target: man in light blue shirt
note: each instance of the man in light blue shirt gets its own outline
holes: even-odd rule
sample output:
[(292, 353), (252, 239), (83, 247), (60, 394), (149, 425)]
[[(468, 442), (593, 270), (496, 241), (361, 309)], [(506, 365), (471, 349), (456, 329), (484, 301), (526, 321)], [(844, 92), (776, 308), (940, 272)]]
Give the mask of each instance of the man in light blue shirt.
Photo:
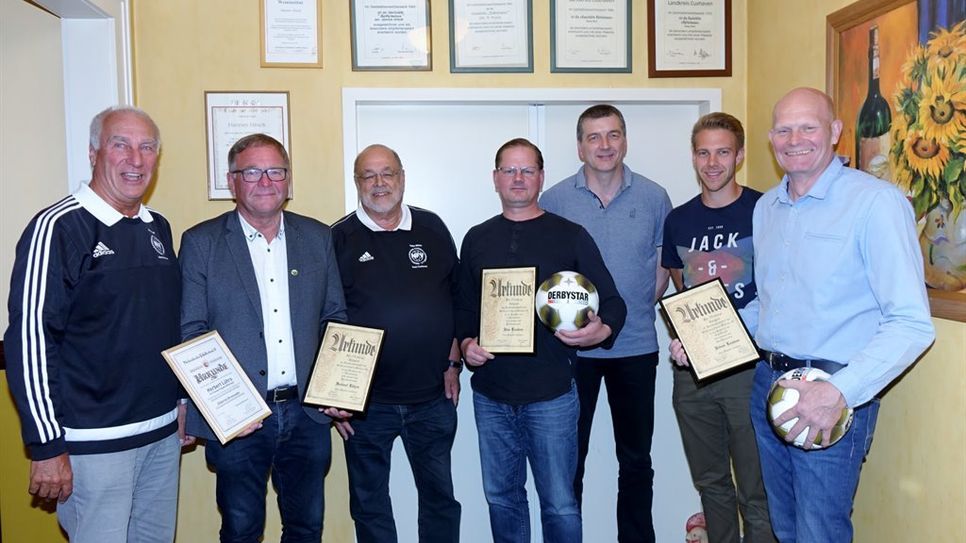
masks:
[[(815, 542), (852, 541), (850, 516), (861, 465), (870, 445), (879, 405), (877, 395), (916, 360), (934, 340), (912, 207), (895, 186), (843, 165), (832, 150), (842, 132), (842, 121), (834, 119), (832, 100), (818, 89), (800, 88), (790, 91), (775, 105), (770, 139), (776, 159), (786, 173), (780, 184), (760, 198), (754, 212), (755, 277), (759, 288), (757, 342), (764, 355), (756, 370), (751, 411), (757, 437), (773, 530), (780, 541)], [(820, 434), (823, 450), (801, 450), (780, 440), (765, 417), (765, 403), (769, 388), (785, 371), (802, 366), (818, 367), (832, 374), (827, 382), (781, 381), (780, 385), (798, 390), (800, 402), (776, 420), (776, 424), (799, 417), (788, 435), (789, 442), (808, 426), (807, 444)], [(839, 443), (829, 446), (830, 431), (845, 406), (855, 408), (853, 427)]]

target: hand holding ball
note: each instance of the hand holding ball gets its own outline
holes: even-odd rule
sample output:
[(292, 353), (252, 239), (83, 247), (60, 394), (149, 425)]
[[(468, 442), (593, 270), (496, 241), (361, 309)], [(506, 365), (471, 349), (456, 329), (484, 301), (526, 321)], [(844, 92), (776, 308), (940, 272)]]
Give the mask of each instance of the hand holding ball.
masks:
[[(787, 421), (780, 426), (775, 426), (774, 421), (782, 414), (796, 405), (799, 400), (799, 392), (794, 389), (782, 387), (778, 383), (782, 380), (811, 381), (827, 381), (831, 376), (826, 372), (817, 368), (810, 368), (804, 367), (791, 370), (783, 375), (772, 386), (768, 396), (768, 401), (766, 406), (768, 419), (777, 433), (784, 439), (797, 422), (797, 417)], [(832, 427), (829, 446), (841, 439), (850, 428), (853, 420), (853, 409), (846, 407), (842, 411), (837, 423)], [(797, 447), (803, 448), (809, 429), (807, 426), (791, 443)], [(816, 435), (811, 448), (818, 449), (822, 448), (822, 433)]]

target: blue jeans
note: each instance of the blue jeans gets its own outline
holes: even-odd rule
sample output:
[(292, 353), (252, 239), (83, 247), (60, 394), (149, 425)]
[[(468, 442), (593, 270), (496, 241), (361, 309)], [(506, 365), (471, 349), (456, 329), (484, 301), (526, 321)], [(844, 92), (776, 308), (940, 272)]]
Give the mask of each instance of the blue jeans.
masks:
[(488, 503), (492, 535), (495, 543), (530, 543), (529, 505), (525, 486), (529, 461), (540, 502), (544, 540), (551, 543), (564, 542), (580, 542), (582, 537), (582, 522), (573, 487), (577, 461), (577, 418), (580, 410), (576, 390), (572, 385), (571, 391), (551, 400), (520, 405), (512, 405), (492, 400), (479, 392), (474, 392), (474, 406), (479, 442), (484, 492)]
[(418, 529), (420, 542), (455, 542), (459, 540), (461, 508), (454, 496), (451, 469), (451, 451), (457, 428), (456, 407), (442, 395), (437, 399), (419, 404), (405, 405), (370, 403), (366, 415), (354, 417), (351, 421), (354, 433), (345, 443), (350, 495), (350, 507), (358, 543), (386, 543), (398, 541), (389, 492), (390, 467), (393, 444), (397, 437), (401, 437), (413, 474), (418, 496)]
[(775, 535), (781, 543), (806, 543), (847, 542), (852, 541), (853, 532), (850, 517), (862, 463), (871, 446), (879, 405), (878, 398), (854, 410), (853, 426), (840, 441), (826, 449), (806, 451), (787, 444), (775, 434), (766, 417), (765, 408), (769, 389), (782, 373), (771, 369), (766, 363), (760, 361), (756, 369), (751, 400), (751, 414), (757, 440), (770, 517)]
[(602, 379), (606, 386), (614, 432), (615, 450), (619, 466), (618, 478), (617, 511), (618, 540), (622, 543), (653, 543), (655, 539), (652, 517), (653, 485), (654, 473), (650, 456), (654, 423), (654, 401), (658, 352), (643, 355), (603, 359), (577, 357), (575, 374), (580, 403), (580, 413), (578, 425), (579, 453), (577, 471), (574, 483), (578, 504), (582, 496), (585, 460), (588, 453), (592, 425)]
[(65, 503), (57, 505), (57, 518), (72, 542), (123, 543), (170, 542), (174, 540), (178, 491), (180, 456), (180, 443), (175, 433), (156, 442), (133, 449), (111, 453), (69, 456), (73, 473), (74, 491)]
[(317, 543), (321, 539), (324, 508), (324, 478), (331, 462), (330, 425), (319, 424), (308, 417), (297, 400), (277, 403), (268, 402), (273, 414), (263, 421), (263, 427), (248, 436), (236, 439), (223, 446), (214, 439), (206, 443), (206, 460), (216, 473), (216, 500), (222, 516), (220, 541), (235, 543), (260, 541), (264, 531), (267, 483), (270, 475), (278, 497), (278, 505), (282, 522), (282, 543), (307, 542)]

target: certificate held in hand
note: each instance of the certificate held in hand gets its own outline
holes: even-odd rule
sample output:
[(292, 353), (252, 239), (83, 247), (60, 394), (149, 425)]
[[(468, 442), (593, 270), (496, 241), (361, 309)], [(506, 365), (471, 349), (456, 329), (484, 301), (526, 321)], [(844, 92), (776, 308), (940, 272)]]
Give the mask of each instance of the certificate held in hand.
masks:
[(269, 416), (271, 411), (217, 331), (212, 331), (162, 352), (163, 356), (212, 430), (223, 445), (235, 437), (250, 425)]
[(704, 379), (743, 364), (758, 360), (760, 355), (741, 318), (731, 301), (721, 279), (717, 278), (663, 298), (659, 303), (669, 324), (680, 341), (698, 379)]
[(325, 407), (334, 407), (349, 411), (364, 412), (381, 347), (384, 331), (379, 329), (329, 322), (323, 336), (318, 356), (308, 382), (304, 403)]

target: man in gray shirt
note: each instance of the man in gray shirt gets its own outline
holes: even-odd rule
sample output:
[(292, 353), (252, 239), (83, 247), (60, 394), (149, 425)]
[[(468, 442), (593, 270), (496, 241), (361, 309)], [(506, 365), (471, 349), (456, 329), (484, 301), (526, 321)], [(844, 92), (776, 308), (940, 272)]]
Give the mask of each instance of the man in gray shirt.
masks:
[(547, 190), (540, 199), (541, 208), (583, 225), (595, 240), (627, 306), (627, 321), (611, 349), (584, 349), (578, 353), (575, 375), (580, 404), (578, 427), (578, 468), (574, 483), (578, 501), (582, 493), (582, 480), (593, 418), (602, 377), (606, 385), (611, 409), (619, 468), (617, 511), (619, 541), (655, 541), (651, 515), (653, 474), (650, 456), (654, 417), (654, 397), (658, 350), (654, 302), (668, 288), (668, 272), (659, 265), (664, 221), (672, 206), (666, 191), (654, 182), (631, 171), (623, 162), (627, 147), (626, 126), (621, 112), (611, 105), (594, 105), (582, 113), (577, 122), (577, 151), (584, 164), (577, 173)]

